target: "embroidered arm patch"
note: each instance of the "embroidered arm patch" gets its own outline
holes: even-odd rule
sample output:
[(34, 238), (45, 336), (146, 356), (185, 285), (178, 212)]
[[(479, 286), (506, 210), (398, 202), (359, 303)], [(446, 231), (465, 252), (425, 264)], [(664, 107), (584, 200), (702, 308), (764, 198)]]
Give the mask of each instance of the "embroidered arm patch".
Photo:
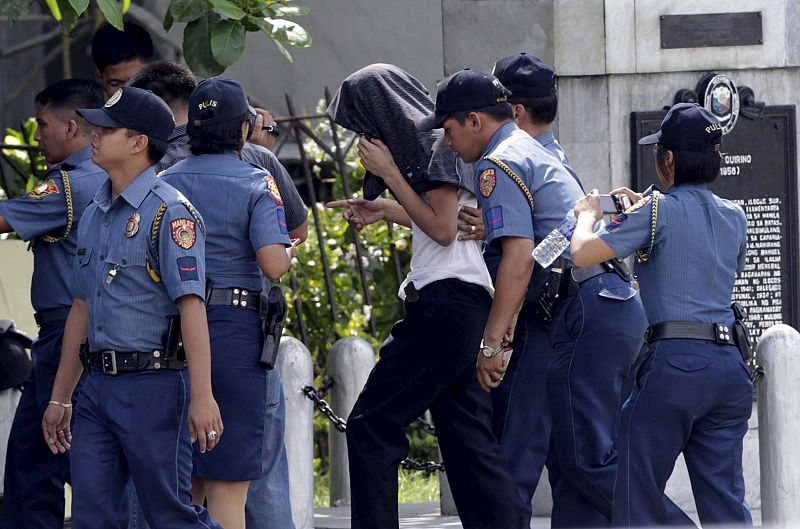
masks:
[(186, 256), (177, 258), (177, 264), (181, 281), (195, 281), (199, 280), (197, 262), (195, 256)]

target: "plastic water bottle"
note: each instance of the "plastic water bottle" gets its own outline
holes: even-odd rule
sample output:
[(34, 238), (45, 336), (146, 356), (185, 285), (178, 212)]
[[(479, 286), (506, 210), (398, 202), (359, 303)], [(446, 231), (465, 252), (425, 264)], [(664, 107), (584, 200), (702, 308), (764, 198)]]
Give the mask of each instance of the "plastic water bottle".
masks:
[(546, 268), (552, 264), (568, 247), (576, 225), (576, 218), (573, 210), (570, 210), (563, 221), (554, 229), (534, 248), (533, 253), (534, 259), (539, 263), (541, 267)]

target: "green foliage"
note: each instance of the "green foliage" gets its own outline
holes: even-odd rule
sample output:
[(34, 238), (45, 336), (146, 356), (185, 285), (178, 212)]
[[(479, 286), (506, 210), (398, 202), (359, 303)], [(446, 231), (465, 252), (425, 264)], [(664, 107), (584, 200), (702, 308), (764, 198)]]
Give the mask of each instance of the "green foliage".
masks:
[[(41, 177), (46, 173), (46, 166), (44, 158), (39, 151), (7, 148), (3, 150), (3, 155), (8, 157), (11, 161), (25, 176), (19, 174), (13, 170), (6, 171), (6, 175), (12, 177), (10, 182), (0, 182), (3, 186), (9, 185), (3, 188), (0, 198), (15, 198), (31, 190), (41, 182)], [(15, 130), (7, 127), (3, 143), (9, 145), (31, 146), (35, 147), (39, 144), (34, 138), (38, 125), (35, 119), (31, 117), (24, 122), (21, 130)]]
[[(287, 47), (305, 48), (310, 46), (312, 41), (310, 34), (299, 24), (286, 18), (307, 15), (310, 11), (309, 7), (295, 5), (294, 0), (171, 0), (164, 19), (164, 27), (168, 32), (175, 22), (186, 22), (183, 38), (183, 50), (188, 65), (197, 75), (208, 76), (220, 74), (240, 58), (246, 48), (246, 32), (259, 32), (267, 36), (287, 60), (292, 61), (292, 56)], [(65, 32), (71, 31), (81, 16), (89, 10), (91, 0), (44, 0), (53, 18), (60, 23)], [(130, 5), (130, 0), (95, 0), (97, 7), (109, 23), (118, 29), (123, 30), (123, 18)], [(33, 0), (0, 0), (0, 12), (13, 20), (29, 12)]]
[[(427, 475), (423, 472), (407, 471), (401, 469), (398, 473), (398, 503), (414, 503), (439, 501), (440, 496), (439, 477), (435, 474)], [(330, 480), (328, 474), (315, 482), (314, 495), (314, 508), (325, 508), (330, 506)], [(319, 460), (315, 459), (314, 463), (315, 473), (318, 469)]]

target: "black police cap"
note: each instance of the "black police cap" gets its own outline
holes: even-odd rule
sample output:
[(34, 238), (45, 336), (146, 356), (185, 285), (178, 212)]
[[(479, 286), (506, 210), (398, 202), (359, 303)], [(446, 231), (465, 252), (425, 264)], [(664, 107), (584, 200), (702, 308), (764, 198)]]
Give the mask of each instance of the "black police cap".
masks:
[(552, 67), (537, 57), (523, 52), (504, 57), (496, 62), (492, 72), (502, 84), (512, 92), (510, 99), (512, 102), (522, 99), (548, 97), (556, 94), (556, 76)]
[(148, 90), (125, 86), (121, 88), (111, 96), (101, 109), (77, 109), (77, 113), (92, 125), (109, 128), (126, 128), (145, 134), (153, 144), (166, 149), (167, 142), (175, 127), (174, 117), (168, 105), (160, 98)]
[(488, 73), (477, 70), (463, 69), (438, 84), (435, 108), (435, 112), (419, 120), (417, 125), (420, 130), (426, 131), (442, 127), (443, 122), (454, 112), (475, 110), (491, 106), (508, 101), (508, 92), (498, 79)]
[(250, 114), (254, 115), (255, 111), (248, 103), (246, 96), (241, 84), (237, 81), (224, 76), (216, 76), (204, 80), (199, 83), (189, 98), (188, 119), (191, 124), (196, 127), (225, 122)]
[(640, 145), (662, 144), (667, 148), (673, 150), (707, 153), (719, 151), (721, 147), (722, 128), (716, 117), (703, 107), (695, 103), (678, 103), (669, 110), (661, 124), (660, 130), (639, 140)]

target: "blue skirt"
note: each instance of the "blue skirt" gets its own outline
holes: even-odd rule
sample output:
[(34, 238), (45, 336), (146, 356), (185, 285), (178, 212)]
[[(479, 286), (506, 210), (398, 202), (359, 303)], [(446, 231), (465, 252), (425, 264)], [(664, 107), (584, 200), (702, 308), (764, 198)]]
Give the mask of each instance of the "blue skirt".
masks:
[(200, 478), (227, 481), (244, 481), (260, 479), (262, 475), (262, 450), (264, 434), (264, 418), (266, 403), (266, 371), (258, 364), (263, 344), (261, 322), (256, 312), (225, 306), (209, 306), (207, 310), (211, 349), (211, 378), (213, 395), (219, 406), (225, 431), (213, 451), (200, 454), (198, 444), (194, 444), (194, 460), (193, 475)]

